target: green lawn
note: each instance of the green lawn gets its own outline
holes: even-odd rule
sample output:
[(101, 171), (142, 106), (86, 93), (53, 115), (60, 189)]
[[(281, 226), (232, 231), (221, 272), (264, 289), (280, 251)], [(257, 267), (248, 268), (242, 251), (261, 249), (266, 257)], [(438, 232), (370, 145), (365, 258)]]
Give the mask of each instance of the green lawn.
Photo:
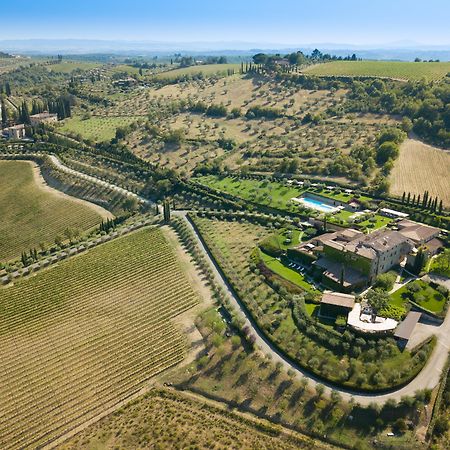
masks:
[(392, 219), (387, 217), (376, 214), (374, 217), (376, 219), (375, 222), (371, 222), (369, 219), (359, 223), (358, 226), (360, 227), (367, 228), (372, 231), (380, 228), (383, 227), (392, 222)]
[(312, 75), (325, 76), (346, 76), (355, 77), (362, 76), (385, 77), (409, 80), (418, 80), (425, 78), (429, 81), (443, 79), (450, 70), (450, 62), (419, 62), (421, 63), (407, 62), (379, 61), (335, 61), (327, 63), (313, 65), (305, 69), (304, 73)]
[[(421, 280), (416, 280), (415, 282), (421, 289), (414, 293), (414, 302), (420, 306), (434, 313), (438, 313), (442, 312), (446, 303), (445, 297), (442, 294), (425, 282)], [(403, 306), (409, 301), (408, 292), (409, 292), (408, 287), (412, 283), (409, 283), (391, 295), (392, 304), (398, 306)]]
[(303, 191), (302, 189), (286, 186), (276, 182), (272, 182), (265, 180), (243, 179), (228, 177), (222, 178), (212, 175), (194, 178), (193, 180), (218, 190), (224, 191), (250, 201), (277, 208), (283, 209), (287, 209), (287, 205), (291, 198), (299, 196)]
[(317, 292), (315, 288), (305, 280), (305, 277), (296, 271), (286, 266), (278, 260), (269, 255), (268, 255), (261, 251), (260, 253), (263, 261), (266, 266), (275, 273), (300, 287), (308, 291)]
[(429, 272), (433, 272), (446, 277), (450, 278), (450, 249), (446, 249), (443, 253), (432, 259), (430, 262)]
[(62, 133), (67, 132), (69, 133), (80, 134), (83, 138), (90, 139), (96, 142), (109, 141), (115, 137), (116, 129), (119, 127), (128, 125), (137, 120), (139, 118), (133, 116), (121, 117), (102, 117), (96, 116), (86, 119), (77, 116), (66, 119), (59, 129)]
[(356, 197), (358, 199), (362, 201), (367, 202), (371, 201), (370, 197), (364, 195), (360, 195), (352, 193), (347, 193), (339, 189), (337, 193), (335, 190), (324, 189), (311, 187), (307, 190), (318, 195), (329, 198), (346, 203)]
[(165, 72), (160, 73), (154, 76), (158, 79), (174, 79), (186, 75), (195, 75), (201, 73), (204, 75), (213, 75), (217, 74), (222, 75), (227, 75), (227, 70), (234, 70), (237, 74), (241, 68), (240, 64), (210, 64), (206, 65), (199, 65), (191, 66), (183, 68), (179, 68)]

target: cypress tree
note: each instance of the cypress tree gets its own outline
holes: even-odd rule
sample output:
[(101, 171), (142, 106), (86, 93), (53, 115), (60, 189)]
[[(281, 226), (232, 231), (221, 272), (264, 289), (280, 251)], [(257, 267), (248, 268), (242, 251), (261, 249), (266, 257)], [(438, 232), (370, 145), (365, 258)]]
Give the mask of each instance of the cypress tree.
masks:
[(401, 201), (403, 205), (405, 202), (405, 200), (406, 194), (404, 190), (402, 197), (402, 200)]
[(406, 202), (408, 206), (410, 204), (411, 196), (410, 191), (409, 193), (408, 191), (407, 202)]
[(3, 100), (1, 103), (1, 121), (3, 126), (5, 126), (7, 123), (7, 113), (6, 106)]
[(21, 109), (21, 121), (25, 124), (29, 124), (31, 123), (30, 118), (30, 116), (27, 103), (25, 102), (27, 101), (23, 101)]
[(439, 214), (442, 214), (443, 209), (443, 205), (442, 198), (439, 203)]
[(7, 97), (11, 96), (11, 88), (9, 82), (6, 82), (5, 85), (5, 92), (7, 96)]
[(414, 194), (413, 196), (412, 205), (415, 206), (416, 204), (416, 195)]

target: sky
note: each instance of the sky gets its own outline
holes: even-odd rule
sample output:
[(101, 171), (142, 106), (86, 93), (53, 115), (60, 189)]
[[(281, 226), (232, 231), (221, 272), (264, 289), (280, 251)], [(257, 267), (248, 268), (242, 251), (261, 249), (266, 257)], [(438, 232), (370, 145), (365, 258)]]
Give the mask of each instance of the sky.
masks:
[(287, 46), (315, 43), (331, 43), (369, 46), (411, 42), (429, 45), (450, 45), (450, 0), (188, 0), (24, 0), (20, 2), (12, 0), (0, 0), (0, 12), (15, 20), (0, 20), (0, 40), (21, 39), (87, 39), (177, 42), (229, 42), (274, 43)]

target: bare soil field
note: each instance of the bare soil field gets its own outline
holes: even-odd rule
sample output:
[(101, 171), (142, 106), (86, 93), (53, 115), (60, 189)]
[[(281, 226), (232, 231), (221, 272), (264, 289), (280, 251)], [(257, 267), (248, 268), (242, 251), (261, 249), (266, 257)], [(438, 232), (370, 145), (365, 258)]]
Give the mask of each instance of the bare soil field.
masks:
[(390, 177), (391, 186), (390, 193), (394, 195), (400, 196), (405, 192), (413, 194), (423, 194), (424, 190), (428, 190), (431, 196), (437, 196), (442, 200), (444, 205), (450, 207), (450, 152), (428, 145), (416, 139), (407, 139), (401, 146), (400, 153)]

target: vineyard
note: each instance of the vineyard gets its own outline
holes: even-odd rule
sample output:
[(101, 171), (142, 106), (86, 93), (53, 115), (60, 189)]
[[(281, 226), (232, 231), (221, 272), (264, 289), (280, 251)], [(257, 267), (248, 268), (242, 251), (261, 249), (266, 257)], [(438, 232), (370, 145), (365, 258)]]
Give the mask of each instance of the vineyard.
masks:
[(450, 71), (450, 62), (404, 62), (382, 61), (334, 61), (308, 67), (304, 72), (311, 75), (326, 76), (374, 77), (383, 77), (415, 81), (425, 78), (429, 81), (436, 81), (445, 77)]
[(53, 192), (49, 192), (38, 185), (34, 177), (33, 168), (30, 163), (22, 161), (0, 161), (0, 209), (1, 213), (0, 230), (0, 260), (7, 260), (19, 256), (21, 252), (37, 246), (42, 242), (47, 243), (53, 242), (56, 235), (62, 233), (69, 227), (84, 231), (98, 224), (102, 218), (98, 213), (86, 204), (82, 204), (69, 197)]
[(1, 449), (32, 447), (39, 447), (135, 393), (149, 378), (181, 361), (185, 352), (184, 338), (169, 320), (197, 304), (197, 299), (181, 270), (171, 249), (160, 230), (153, 228), (139, 231), (96, 248), (81, 256), (73, 258), (52, 269), (0, 290), (0, 334), (2, 341), (0, 352), (1, 367), (0, 404), (0, 445)]
[(237, 74), (241, 66), (239, 64), (207, 64), (205, 65), (191, 66), (172, 70), (165, 72), (160, 73), (156, 75), (156, 79), (165, 79), (163, 80), (174, 79), (184, 76), (193, 76), (198, 74), (209, 75), (227, 75), (228, 71), (235, 71)]
[(446, 207), (450, 207), (450, 193), (449, 184), (450, 162), (450, 153), (435, 147), (426, 144), (414, 139), (408, 139), (400, 146), (400, 154), (394, 165), (390, 178), (391, 187), (390, 193), (401, 198), (403, 192), (411, 192), (411, 196), (421, 194), (426, 190), (433, 196), (438, 196)]

